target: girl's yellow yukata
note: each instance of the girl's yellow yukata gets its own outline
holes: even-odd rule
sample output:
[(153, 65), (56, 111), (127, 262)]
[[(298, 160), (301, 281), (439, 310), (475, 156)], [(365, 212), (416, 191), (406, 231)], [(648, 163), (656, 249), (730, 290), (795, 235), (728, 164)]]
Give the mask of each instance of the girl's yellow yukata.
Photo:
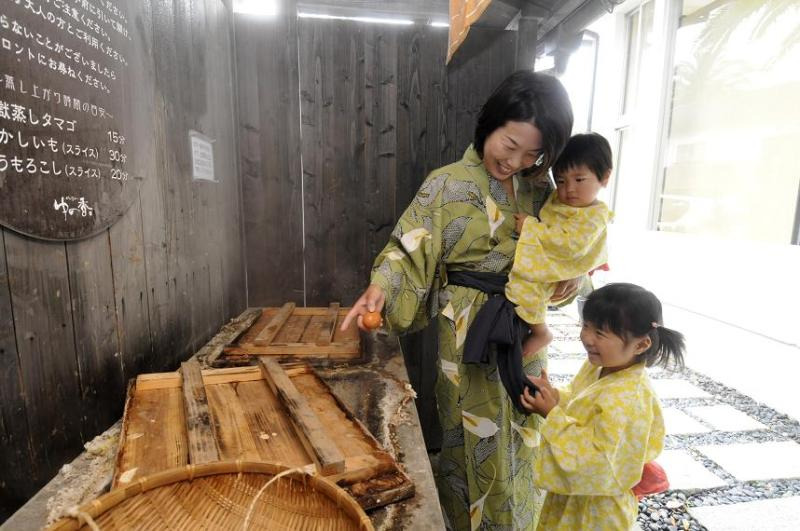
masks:
[(539, 213), (540, 221), (531, 215), (525, 220), (516, 251), (515, 259), (506, 288), (506, 297), (516, 305), (517, 315), (529, 324), (544, 324), (547, 304), (554, 291), (557, 282), (582, 276), (608, 261), (606, 244), (607, 226), (613, 215), (601, 201), (586, 207), (573, 207), (560, 202), (554, 190)]
[(640, 481), (644, 464), (654, 460), (662, 451), (665, 433), (661, 407), (642, 362), (599, 379), (600, 368), (586, 361), (569, 386), (559, 390), (560, 403), (551, 410), (540, 429), (542, 446), (535, 464), (534, 483), (548, 491), (538, 526), (538, 530), (628, 530), (633, 526), (638, 512), (638, 501), (631, 488)]
[[(380, 285), (386, 295), (385, 320), (391, 330), (401, 332), (421, 328), (430, 318), (438, 321), (439, 370), (436, 385), (436, 397), (443, 434), (436, 484), (449, 529), (486, 529), (534, 530), (544, 494), (533, 486), (533, 460), (539, 444), (538, 427), (542, 417), (518, 413), (506, 394), (496, 366), (461, 363), (467, 329), (488, 296), (475, 289), (446, 283), (447, 271), (509, 272), (517, 243), (512, 237), (515, 213), (536, 214), (548, 197), (548, 185), (538, 186), (528, 179), (514, 177), (515, 197), (509, 196), (500, 182), (489, 175), (476, 151), (470, 146), (460, 161), (432, 171), (398, 222), (387, 245), (375, 260), (370, 282)], [(546, 365), (546, 350), (524, 360), (526, 374), (538, 375)]]

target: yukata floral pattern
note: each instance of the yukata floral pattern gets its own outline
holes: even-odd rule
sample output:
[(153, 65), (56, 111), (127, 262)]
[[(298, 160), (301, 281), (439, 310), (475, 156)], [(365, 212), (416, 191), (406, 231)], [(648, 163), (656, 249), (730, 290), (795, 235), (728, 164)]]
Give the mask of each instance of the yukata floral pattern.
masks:
[[(447, 271), (458, 270), (507, 273), (513, 260), (516, 242), (512, 237), (515, 213), (535, 214), (546, 200), (549, 190), (547, 186), (534, 186), (530, 180), (514, 178), (516, 198), (508, 196), (500, 182), (489, 175), (476, 151), (470, 146), (460, 161), (436, 170), (429, 175), (398, 222), (387, 245), (375, 260), (371, 282), (380, 285), (386, 294), (385, 321), (390, 329), (400, 332), (421, 328), (429, 319), (438, 319), (439, 369), (436, 392), (443, 437), (437, 484), (448, 527), (452, 529), (534, 529), (544, 493), (533, 487), (533, 462), (539, 443), (538, 427), (541, 418), (535, 415), (527, 417), (516, 412), (503, 387), (496, 366), (464, 365), (461, 361), (467, 329), (488, 296), (478, 290), (446, 284)], [(546, 363), (546, 351), (526, 359), (525, 372), (538, 376)]]
[(540, 429), (542, 439), (541, 450), (535, 463), (534, 481), (537, 486), (548, 491), (538, 526), (538, 530), (631, 530), (638, 512), (638, 502), (631, 488), (640, 481), (644, 464), (654, 460), (663, 449), (665, 431), (661, 407), (642, 362), (599, 379), (600, 368), (586, 361), (569, 386), (559, 389), (560, 401), (550, 412)]
[(558, 281), (579, 277), (607, 262), (607, 226), (613, 215), (602, 201), (583, 208), (573, 207), (560, 202), (554, 190), (540, 211), (539, 218), (529, 217), (525, 220), (516, 251), (516, 255), (506, 288), (506, 297), (517, 305), (516, 313), (529, 324), (544, 323), (547, 305)]

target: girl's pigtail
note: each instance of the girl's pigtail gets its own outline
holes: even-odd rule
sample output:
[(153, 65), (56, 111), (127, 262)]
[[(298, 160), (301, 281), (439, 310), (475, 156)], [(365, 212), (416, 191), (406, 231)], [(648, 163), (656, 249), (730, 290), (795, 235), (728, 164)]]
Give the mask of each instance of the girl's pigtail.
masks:
[(685, 337), (679, 332), (659, 325), (653, 329), (652, 333), (655, 337), (654, 345), (655, 353), (653, 364), (666, 368), (672, 365), (673, 368), (679, 370), (684, 368)]

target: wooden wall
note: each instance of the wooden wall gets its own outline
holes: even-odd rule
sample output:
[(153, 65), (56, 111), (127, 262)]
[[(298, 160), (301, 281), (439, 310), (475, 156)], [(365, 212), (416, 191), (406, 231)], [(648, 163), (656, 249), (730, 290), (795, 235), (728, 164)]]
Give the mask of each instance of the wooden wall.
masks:
[[(149, 117), (139, 135), (147, 140), (140, 152), (131, 155), (146, 177), (136, 202), (119, 222), (95, 237), (76, 242), (57, 243), (31, 239), (4, 228), (0, 233), (0, 480), (0, 506), (7, 511), (34, 493), (66, 462), (82, 451), (82, 444), (120, 418), (127, 380), (140, 372), (172, 370), (199, 347), (226, 321), (247, 307), (243, 256), (241, 198), (236, 142), (232, 12), (228, 0), (136, 0), (135, 53), (144, 58), (138, 86), (128, 88), (140, 111)], [(188, 134), (191, 128), (214, 139), (215, 170), (220, 182), (192, 182)]]
[[(335, 300), (349, 305), (367, 285), (372, 262), (427, 173), (460, 158), (473, 136), (478, 111), (497, 84), (515, 69), (516, 32), (475, 28), (454, 62), (444, 67), (448, 30), (420, 24), (401, 26), (294, 17), (290, 1), (278, 19), (264, 20), (237, 15), (235, 22), (237, 64), (239, 75), (240, 134), (249, 297), (250, 305), (279, 305), (288, 300), (322, 307)], [(436, 447), (435, 405), (432, 397), (437, 349), (421, 336), (403, 338), (403, 345), (410, 376), (419, 395), (418, 406), (429, 446)]]

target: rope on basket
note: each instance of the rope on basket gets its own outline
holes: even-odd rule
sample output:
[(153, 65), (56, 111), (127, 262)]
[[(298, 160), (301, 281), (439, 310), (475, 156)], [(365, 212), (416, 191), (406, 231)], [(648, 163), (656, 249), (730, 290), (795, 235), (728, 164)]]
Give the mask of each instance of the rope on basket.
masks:
[(301, 472), (305, 472), (305, 467), (297, 467), (295, 468), (285, 470), (277, 474), (261, 487), (251, 502), (247, 512), (245, 518), (242, 528), (242, 531), (247, 531), (250, 519), (256, 503), (258, 499), (268, 486), (281, 477), (294, 473)]
[(80, 510), (78, 506), (73, 506), (67, 510), (67, 515), (78, 520), (80, 525), (81, 520), (93, 530), (91, 531), (101, 531), (99, 526), (97, 524), (93, 519), (90, 514)]

